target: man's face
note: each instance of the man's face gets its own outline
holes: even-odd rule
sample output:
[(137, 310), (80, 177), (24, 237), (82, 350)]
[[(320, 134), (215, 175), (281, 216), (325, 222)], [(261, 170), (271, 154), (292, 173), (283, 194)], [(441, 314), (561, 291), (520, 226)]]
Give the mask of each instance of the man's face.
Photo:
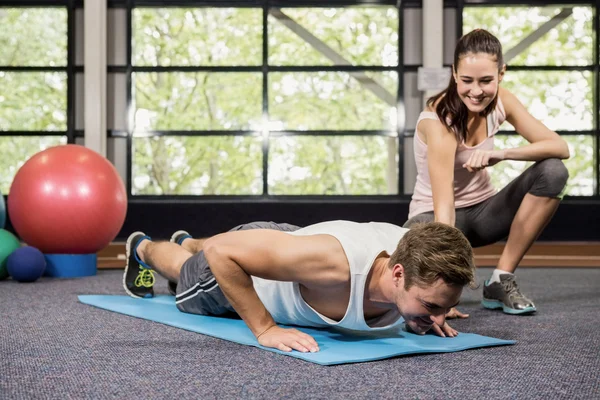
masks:
[(445, 320), (445, 316), (449, 309), (457, 305), (462, 293), (462, 287), (449, 285), (441, 279), (438, 280), (428, 287), (421, 287), (415, 284), (407, 290), (404, 287), (404, 281), (402, 278), (399, 282), (396, 295), (396, 304), (399, 311), (412, 331), (416, 333), (423, 334), (429, 330), (433, 324), (444, 325)]

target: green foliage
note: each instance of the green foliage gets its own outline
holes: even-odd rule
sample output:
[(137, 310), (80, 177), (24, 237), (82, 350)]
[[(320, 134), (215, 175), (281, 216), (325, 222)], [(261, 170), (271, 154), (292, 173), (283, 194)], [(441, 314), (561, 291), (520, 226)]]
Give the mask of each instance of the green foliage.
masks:
[[(513, 65), (549, 65), (562, 66), (589, 65), (594, 63), (594, 39), (593, 23), (594, 13), (592, 7), (572, 7), (572, 14), (565, 19), (521, 53), (506, 64)], [(552, 6), (542, 7), (519, 6), (515, 7), (498, 6), (490, 7), (465, 7), (463, 14), (463, 34), (477, 28), (482, 28), (488, 30), (500, 39), (505, 53), (515, 46), (568, 6)]]
[(15, 175), (20, 167), (32, 156), (38, 152), (50, 147), (61, 144), (66, 144), (66, 136), (49, 136), (43, 137), (35, 136), (29, 137), (5, 136), (0, 138), (0, 167), (2, 171), (0, 174), (0, 193), (9, 194), (9, 189)]
[(67, 66), (67, 12), (65, 8), (0, 8), (0, 54), (0, 65), (9, 66)]
[(216, 195), (260, 194), (262, 190), (262, 165), (261, 138), (253, 137), (212, 137), (170, 137), (138, 138), (134, 139), (134, 149), (135, 155), (133, 193), (143, 195), (181, 194)]
[[(394, 7), (370, 7), (326, 8), (284, 8), (280, 10), (302, 29), (306, 29), (322, 43), (337, 53), (351, 65), (377, 65), (394, 66), (398, 64), (398, 10)], [(269, 35), (269, 63), (275, 65), (334, 65), (335, 63), (317, 50), (277, 18), (278, 13), (273, 13), (268, 17)]]
[(248, 129), (260, 123), (262, 114), (262, 75), (258, 73), (198, 73), (138, 73), (134, 74), (135, 90), (134, 94), (136, 110), (135, 129), (168, 130), (231, 130)]
[(181, 66), (196, 65), (262, 65), (262, 9), (208, 8), (135, 8), (133, 12), (133, 53), (134, 65), (147, 66), (163, 66), (176, 65)]
[(66, 130), (66, 98), (67, 78), (66, 73), (58, 72), (10, 72), (0, 71), (0, 130), (23, 130), (62, 131)]
[[(269, 115), (271, 121), (281, 121), (281, 129), (302, 130), (378, 130), (382, 129), (395, 130), (395, 108), (387, 104), (372, 92), (368, 90), (349, 74), (342, 72), (316, 72), (314, 73), (270, 73), (269, 78), (270, 87), (269, 94)], [(378, 82), (381, 87), (389, 93), (397, 93), (397, 75), (394, 71), (387, 73), (366, 73), (365, 75)]]
[(505, 76), (502, 85), (514, 93), (533, 115), (552, 130), (592, 130), (594, 126), (593, 105), (593, 74), (588, 71), (508, 71)]
[(397, 154), (397, 139), (378, 136), (343, 136), (331, 137), (306, 136), (302, 137), (284, 137), (271, 140), (271, 149), (269, 163), (269, 185), (271, 194), (300, 195), (318, 194), (333, 195), (390, 194), (398, 193), (396, 174), (387, 175), (393, 170), (397, 169), (397, 158), (388, 156), (388, 146), (394, 150), (393, 155)]

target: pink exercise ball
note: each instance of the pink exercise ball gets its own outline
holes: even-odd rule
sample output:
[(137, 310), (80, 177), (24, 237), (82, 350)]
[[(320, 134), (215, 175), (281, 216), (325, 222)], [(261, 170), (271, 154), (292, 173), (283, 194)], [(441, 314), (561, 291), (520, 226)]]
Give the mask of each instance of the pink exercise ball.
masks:
[(51, 147), (32, 156), (18, 171), (12, 183), (8, 197), (8, 215), (15, 230), (24, 242), (48, 254), (86, 254), (95, 253), (104, 248), (115, 238), (124, 223), (127, 207), (127, 196), (125, 187), (115, 167), (105, 158), (94, 151), (79, 145), (70, 144)]

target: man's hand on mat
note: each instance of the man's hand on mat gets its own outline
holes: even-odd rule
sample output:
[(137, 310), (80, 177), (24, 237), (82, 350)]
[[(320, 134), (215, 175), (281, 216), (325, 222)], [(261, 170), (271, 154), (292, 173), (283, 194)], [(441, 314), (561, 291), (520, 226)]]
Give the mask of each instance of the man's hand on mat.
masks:
[(451, 327), (450, 326), (447, 322), (444, 322), (444, 325), (440, 327), (438, 324), (434, 323), (431, 328), (432, 331), (439, 336), (444, 337), (454, 337), (458, 335), (458, 331), (457, 331)]
[(446, 315), (446, 318), (450, 319), (459, 318), (468, 318), (469, 316), (469, 314), (465, 314), (461, 312), (457, 309), (453, 307), (453, 308), (450, 309)]
[(296, 329), (286, 329), (275, 325), (259, 335), (257, 339), (260, 345), (267, 347), (275, 348), (282, 351), (288, 352), (295, 350), (306, 353), (307, 352), (315, 352), (319, 351), (318, 345), (314, 338), (307, 334)]

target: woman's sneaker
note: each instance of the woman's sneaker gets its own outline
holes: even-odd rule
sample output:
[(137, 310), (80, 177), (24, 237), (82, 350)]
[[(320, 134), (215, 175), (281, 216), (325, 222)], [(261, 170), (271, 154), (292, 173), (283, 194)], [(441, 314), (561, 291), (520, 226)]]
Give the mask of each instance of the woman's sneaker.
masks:
[(126, 254), (127, 260), (123, 277), (123, 286), (126, 292), (131, 296), (137, 298), (149, 298), (154, 296), (153, 286), (155, 281), (154, 271), (138, 257), (136, 250), (141, 241), (145, 239), (152, 240), (142, 232), (134, 232), (129, 237), (126, 244)]
[(488, 285), (489, 281), (485, 282), (483, 290), (483, 297), (482, 304), (485, 308), (492, 309), (502, 309), (505, 313), (512, 314), (527, 314), (535, 312), (536, 308), (533, 302), (521, 293), (516, 282), (514, 274), (500, 274), (500, 282), (494, 282)]

